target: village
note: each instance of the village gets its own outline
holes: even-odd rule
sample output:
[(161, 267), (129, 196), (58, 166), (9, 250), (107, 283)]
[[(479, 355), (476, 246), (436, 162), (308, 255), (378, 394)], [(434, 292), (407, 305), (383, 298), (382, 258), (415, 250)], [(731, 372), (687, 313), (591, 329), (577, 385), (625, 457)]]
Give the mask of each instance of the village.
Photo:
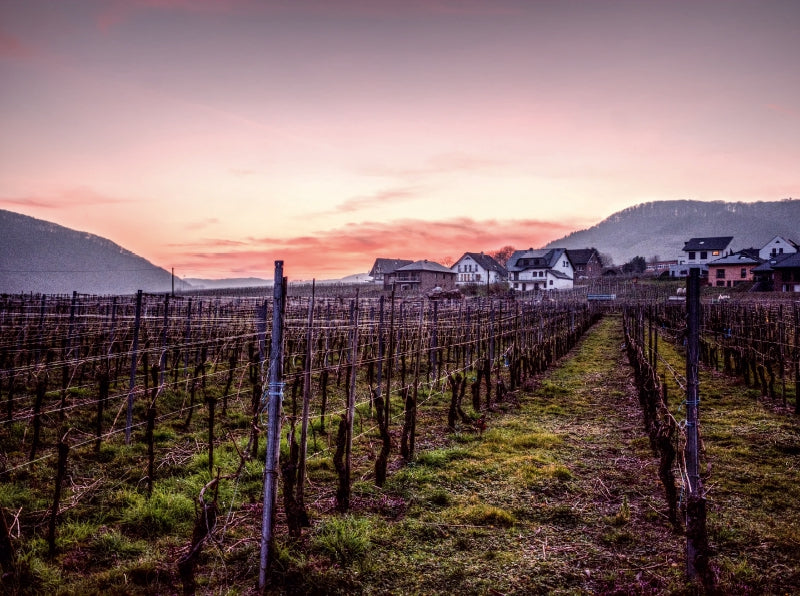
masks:
[(606, 266), (596, 248), (576, 249), (556, 248), (515, 250), (504, 264), (483, 252), (466, 252), (449, 267), (428, 259), (415, 261), (397, 258), (377, 258), (369, 273), (373, 284), (403, 292), (439, 292), (452, 293), (470, 286), (508, 286), (509, 290), (525, 292), (573, 289), (579, 281), (606, 276), (633, 274), (654, 278), (682, 278), (688, 276), (690, 268), (700, 268), (704, 285), (721, 288), (738, 288), (754, 291), (800, 292), (800, 246), (793, 240), (777, 235), (760, 247), (736, 248), (734, 236), (690, 238), (681, 249), (685, 256), (674, 260), (645, 262), (643, 257), (635, 257), (632, 262), (639, 260), (638, 268)]

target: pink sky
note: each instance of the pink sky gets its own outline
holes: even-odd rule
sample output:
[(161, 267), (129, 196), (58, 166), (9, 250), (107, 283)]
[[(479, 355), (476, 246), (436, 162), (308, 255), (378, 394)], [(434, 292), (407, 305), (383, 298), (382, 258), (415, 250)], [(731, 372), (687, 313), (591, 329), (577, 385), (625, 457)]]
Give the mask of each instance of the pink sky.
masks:
[(289, 279), (330, 278), (368, 270), (376, 257), (441, 259), (504, 246), (534, 247), (596, 223), (616, 211), (645, 201), (679, 199), (751, 201), (800, 197), (800, 6), (792, 0), (648, 1), (424, 0), (70, 0), (0, 1), (0, 207), (104, 236), (183, 277), (271, 276), (273, 260), (283, 258)]

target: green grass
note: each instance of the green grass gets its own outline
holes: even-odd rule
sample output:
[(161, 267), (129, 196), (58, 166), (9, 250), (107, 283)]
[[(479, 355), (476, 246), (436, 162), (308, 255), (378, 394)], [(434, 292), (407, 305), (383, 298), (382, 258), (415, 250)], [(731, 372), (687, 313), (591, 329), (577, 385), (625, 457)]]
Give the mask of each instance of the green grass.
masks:
[[(445, 425), (449, 393), (421, 392), (416, 456), (406, 463), (398, 456), (400, 417), (393, 420), (389, 475), (384, 488), (374, 486), (373, 465), (380, 443), (366, 404), (359, 407), (355, 431), (366, 433), (354, 446), (351, 512), (343, 516), (335, 511), (336, 474), (332, 459), (338, 415), (326, 416), (326, 435), (320, 434), (320, 419), (313, 420), (309, 443), (306, 496), (311, 525), (300, 538), (290, 538), (283, 523), (283, 495), (279, 493), (270, 593), (371, 594), (691, 594), (684, 576), (685, 537), (673, 530), (666, 517), (666, 505), (624, 353), (619, 318), (607, 317), (591, 330), (572, 353), (486, 415), (485, 431), (459, 421), (454, 432)], [(54, 462), (48, 459), (20, 469), (11, 482), (0, 483), (0, 504), (9, 520), (20, 511), (21, 536), (15, 539), (18, 572), (1, 590), (22, 594), (157, 594), (182, 592), (174, 561), (189, 548), (201, 489), (209, 482), (205, 408), (199, 407), (188, 429), (179, 422), (159, 425), (155, 436), (157, 469), (152, 497), (146, 494), (146, 447), (138, 430), (131, 445), (106, 441), (97, 456), (90, 448), (70, 454), (53, 559), (44, 538), (53, 488)], [(708, 527), (713, 566), (721, 593), (779, 594), (800, 591), (800, 512), (796, 460), (800, 452), (800, 431), (795, 417), (774, 411), (754, 391), (716, 372), (701, 372), (701, 428), (705, 449), (701, 465), (708, 501)], [(198, 594), (253, 594), (258, 571), (264, 453), (263, 434), (255, 458), (245, 462), (241, 476), (234, 476), (247, 445), (250, 419), (231, 403), (228, 417), (221, 417), (214, 458), (221, 484), (205, 495), (207, 502), (217, 495), (220, 514), (215, 540), (205, 544), (197, 567)], [(25, 458), (25, 425), (10, 425), (0, 440), (6, 454)], [(662, 339), (658, 347), (675, 370), (682, 370), (681, 353)], [(344, 389), (331, 378), (329, 412), (342, 410)], [(673, 415), (681, 421), (679, 386), (667, 375)], [(401, 414), (400, 400), (392, 400), (392, 415)], [(171, 407), (178, 408), (184, 396), (176, 392)], [(468, 395), (462, 407), (473, 415)]]

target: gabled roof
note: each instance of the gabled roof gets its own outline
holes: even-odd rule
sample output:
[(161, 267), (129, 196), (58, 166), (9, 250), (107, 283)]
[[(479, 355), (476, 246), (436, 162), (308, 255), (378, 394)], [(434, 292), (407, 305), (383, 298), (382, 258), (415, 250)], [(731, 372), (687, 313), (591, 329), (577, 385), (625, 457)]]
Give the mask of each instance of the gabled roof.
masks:
[(507, 269), (501, 265), (492, 257), (483, 253), (466, 252), (457, 260), (456, 265), (466, 257), (469, 257), (473, 260), (485, 270), (490, 271), (494, 271), (503, 276), (507, 275)]
[(599, 264), (600, 260), (596, 249), (566, 249), (567, 255), (574, 266), (587, 265), (593, 256), (596, 256)]
[(551, 269), (553, 270), (548, 271), (548, 275), (551, 275), (556, 278), (559, 279), (571, 280), (572, 278), (568, 275), (565, 273), (561, 271), (556, 269)]
[(756, 257), (751, 256), (749, 249), (721, 257), (721, 258), (708, 262), (709, 267), (719, 265), (757, 265), (763, 261)]
[(786, 261), (792, 257), (796, 257), (799, 253), (785, 253), (787, 254), (782, 254), (771, 257), (758, 266), (753, 269), (754, 272), (770, 272), (782, 265)]
[(800, 268), (800, 252), (788, 254), (786, 258), (780, 260), (771, 266), (773, 269)]
[(439, 273), (446, 273), (454, 275), (456, 274), (451, 269), (433, 261), (421, 260), (406, 265), (395, 270), (395, 272), (424, 271)]
[(562, 248), (542, 249), (530, 249), (524, 250), (519, 250), (514, 252), (508, 262), (507, 266), (508, 272), (516, 272), (533, 269), (552, 269), (558, 262), (561, 257), (566, 256), (566, 249)]
[(777, 242), (778, 240), (782, 240), (796, 249), (800, 251), (800, 247), (797, 243), (792, 240), (779, 235), (774, 237), (767, 243), (760, 248), (762, 249), (766, 248)]
[(403, 259), (377, 258), (372, 268), (369, 273), (373, 277), (378, 270), (385, 275), (391, 273), (399, 268), (412, 263), (414, 261)]
[(686, 242), (682, 251), (721, 250), (723, 250), (727, 248), (730, 243), (734, 238), (729, 236), (727, 237), (716, 237), (692, 238)]

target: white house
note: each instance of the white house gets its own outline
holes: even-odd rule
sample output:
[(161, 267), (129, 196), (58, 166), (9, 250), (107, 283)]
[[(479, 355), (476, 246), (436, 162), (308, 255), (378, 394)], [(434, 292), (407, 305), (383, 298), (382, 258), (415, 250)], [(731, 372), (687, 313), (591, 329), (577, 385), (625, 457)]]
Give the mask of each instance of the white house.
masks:
[(725, 255), (726, 250), (732, 241), (734, 237), (701, 237), (697, 238), (692, 238), (686, 242), (682, 250), (686, 255), (685, 259), (681, 259), (679, 264), (670, 265), (670, 277), (687, 277), (690, 268), (700, 268), (703, 273), (707, 272), (709, 262), (716, 260)]
[(573, 288), (574, 268), (564, 248), (542, 249), (535, 250), (531, 248), (526, 250), (518, 250), (513, 253), (507, 264), (509, 287), (516, 290), (525, 291), (540, 290), (569, 289)]
[(759, 250), (759, 258), (765, 261), (784, 254), (790, 254), (797, 253), (799, 248), (797, 244), (791, 240), (779, 236), (775, 236)]
[(507, 270), (493, 258), (483, 253), (466, 252), (463, 256), (459, 258), (451, 268), (456, 274), (456, 285), (460, 286), (472, 284), (485, 284), (504, 283), (507, 281)]

